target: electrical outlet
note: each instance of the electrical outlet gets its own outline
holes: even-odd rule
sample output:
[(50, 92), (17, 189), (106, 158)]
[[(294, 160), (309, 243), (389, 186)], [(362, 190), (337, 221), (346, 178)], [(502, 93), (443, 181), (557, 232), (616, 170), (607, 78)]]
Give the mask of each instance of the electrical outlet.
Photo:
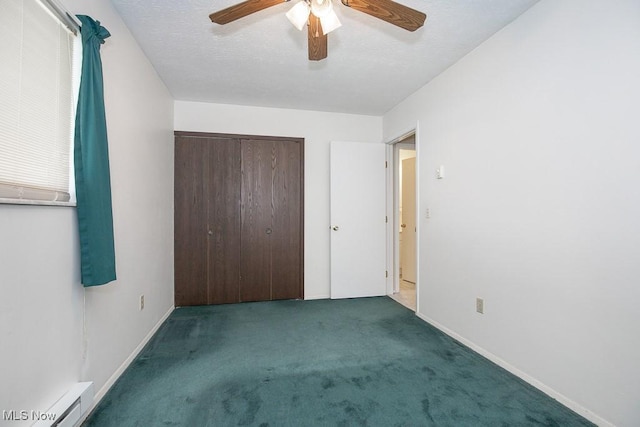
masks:
[(484, 312), (484, 300), (481, 298), (476, 298), (476, 311), (481, 314), (485, 313)]
[(144, 309), (144, 305), (145, 303), (144, 298), (144, 294), (142, 295), (140, 295), (139, 304), (139, 309), (142, 310)]

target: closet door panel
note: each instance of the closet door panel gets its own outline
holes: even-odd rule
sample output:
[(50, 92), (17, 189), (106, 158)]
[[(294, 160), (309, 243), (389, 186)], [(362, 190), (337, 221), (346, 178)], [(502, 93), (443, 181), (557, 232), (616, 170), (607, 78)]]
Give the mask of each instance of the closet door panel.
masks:
[(279, 140), (274, 142), (273, 199), (274, 211), (273, 215), (272, 252), (272, 299), (289, 299), (302, 298), (302, 237), (300, 231), (302, 227), (302, 167), (301, 163), (302, 153), (302, 143), (295, 141), (283, 141)]
[(273, 209), (272, 192), (273, 144), (258, 140), (243, 139), (241, 142), (242, 160), (241, 223), (241, 262), (240, 301), (258, 301), (271, 300), (271, 242)]
[(196, 140), (184, 137), (176, 137), (175, 144), (175, 165), (174, 198), (175, 207), (174, 222), (175, 306), (198, 305), (207, 304), (208, 300), (207, 295), (207, 207), (205, 185), (203, 178), (205, 171), (205, 160), (208, 155), (208, 147), (200, 140)]
[(239, 286), (241, 249), (240, 240), (241, 227), (240, 218), (241, 172), (241, 158), (240, 141), (236, 139), (212, 138), (207, 140), (210, 152), (207, 162), (208, 170), (207, 174), (208, 216), (208, 304), (236, 303), (240, 301)]
[(303, 173), (304, 143), (303, 139), (201, 133), (197, 132), (175, 132), (175, 306), (215, 304), (298, 298), (303, 298)]

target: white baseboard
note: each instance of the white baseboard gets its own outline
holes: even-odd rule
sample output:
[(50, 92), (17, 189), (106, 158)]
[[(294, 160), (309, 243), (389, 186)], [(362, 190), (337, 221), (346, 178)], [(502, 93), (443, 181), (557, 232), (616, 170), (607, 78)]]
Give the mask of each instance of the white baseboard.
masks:
[(420, 313), (416, 312), (416, 316), (458, 341), (509, 372), (518, 377), (585, 418), (601, 427), (615, 427), (614, 424), (602, 418), (586, 408), (580, 405), (531, 376), (510, 364), (504, 360), (451, 330), (432, 319)]
[(97, 406), (116, 381), (129, 366), (154, 335), (159, 328), (174, 310), (175, 306), (171, 306), (169, 310), (165, 313), (133, 351), (107, 381), (104, 385), (95, 395), (92, 405), (82, 418), (77, 425), (81, 425)]
[(308, 296), (310, 295), (305, 295), (304, 300), (310, 300), (325, 299), (329, 299), (330, 297), (330, 295), (326, 294), (322, 294), (318, 295), (314, 295)]

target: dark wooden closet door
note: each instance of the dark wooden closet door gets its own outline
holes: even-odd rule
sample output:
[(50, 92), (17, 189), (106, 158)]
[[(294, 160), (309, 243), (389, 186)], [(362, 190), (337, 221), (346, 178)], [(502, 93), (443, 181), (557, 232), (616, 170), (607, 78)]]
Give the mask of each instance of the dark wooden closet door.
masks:
[(207, 255), (208, 251), (207, 224), (207, 205), (204, 175), (206, 170), (205, 161), (208, 155), (208, 146), (203, 141), (177, 136), (175, 142), (175, 169), (174, 192), (175, 213), (174, 218), (174, 230), (175, 306), (207, 304)]
[(238, 139), (197, 136), (176, 136), (175, 151), (175, 306), (200, 305), (239, 302), (240, 240), (240, 143)]
[(260, 140), (241, 140), (242, 154), (241, 239), (242, 252), (241, 259), (240, 301), (258, 301), (271, 300), (271, 246), (273, 207), (272, 197), (273, 155), (273, 144)]
[(241, 154), (240, 143), (239, 139), (215, 138), (208, 138), (207, 143), (210, 151), (208, 159), (207, 193), (208, 199), (208, 249), (208, 279), (207, 283), (208, 291), (208, 297), (207, 304), (235, 303), (240, 301), (239, 286), (241, 250), (240, 234), (241, 230), (240, 204), (241, 186)]
[(248, 137), (229, 135), (185, 132), (176, 132), (175, 167), (175, 306), (214, 304), (299, 298), (303, 296), (303, 140), (294, 138)]
[(301, 169), (302, 143), (297, 141), (274, 141), (274, 147), (273, 194), (273, 216), (271, 241), (272, 257), (272, 299), (293, 299), (302, 297), (302, 236), (300, 231), (302, 227), (302, 182)]

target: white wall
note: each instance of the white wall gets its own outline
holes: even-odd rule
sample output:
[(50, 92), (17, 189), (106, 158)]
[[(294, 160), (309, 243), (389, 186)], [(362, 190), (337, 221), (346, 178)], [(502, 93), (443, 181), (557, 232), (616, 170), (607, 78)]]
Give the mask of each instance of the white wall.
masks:
[[(117, 273), (119, 278), (115, 283), (86, 290), (87, 353), (82, 375), (84, 379), (95, 381), (98, 389), (108, 380), (157, 323), (173, 307), (173, 99), (109, 1), (87, 3), (81, 0), (67, 0), (74, 13), (88, 14), (101, 22), (112, 34), (101, 47), (101, 53), (105, 78), (105, 101), (109, 130)], [(145, 294), (145, 310), (139, 311), (139, 297)]]
[[(640, 95), (640, 2), (634, 0), (604, 1), (544, 0), (384, 116), (385, 140), (391, 140), (419, 121), (418, 154), (421, 171), (419, 314), (479, 349), (486, 351), (541, 385), (594, 420), (628, 426), (640, 424), (640, 284), (640, 135), (638, 102)], [(485, 315), (475, 313), (475, 297), (485, 298)], [(435, 180), (435, 169), (440, 165), (446, 166), (446, 179)], [(427, 206), (431, 211), (431, 220), (423, 219)]]
[(77, 228), (74, 208), (63, 207), (0, 205), (0, 329), (0, 411), (45, 410), (68, 390), (70, 385), (79, 380), (82, 357), (83, 292), (80, 284)]
[[(118, 280), (105, 286), (83, 289), (79, 280), (79, 263), (75, 208), (0, 205), (0, 339), (2, 346), (0, 353), (0, 410), (47, 410), (74, 382), (91, 379), (99, 392), (173, 305), (173, 100), (109, 1), (64, 0), (65, 6), (73, 13), (86, 14), (101, 22), (113, 34), (102, 47), (111, 169), (117, 270)], [(138, 311), (139, 294), (145, 294), (145, 310)]]
[(328, 298), (330, 294), (330, 228), (329, 148), (331, 141), (381, 142), (382, 132), (382, 118), (378, 117), (307, 111), (175, 101), (175, 130), (189, 131), (295, 137), (305, 138), (305, 236), (304, 291), (305, 299)]

